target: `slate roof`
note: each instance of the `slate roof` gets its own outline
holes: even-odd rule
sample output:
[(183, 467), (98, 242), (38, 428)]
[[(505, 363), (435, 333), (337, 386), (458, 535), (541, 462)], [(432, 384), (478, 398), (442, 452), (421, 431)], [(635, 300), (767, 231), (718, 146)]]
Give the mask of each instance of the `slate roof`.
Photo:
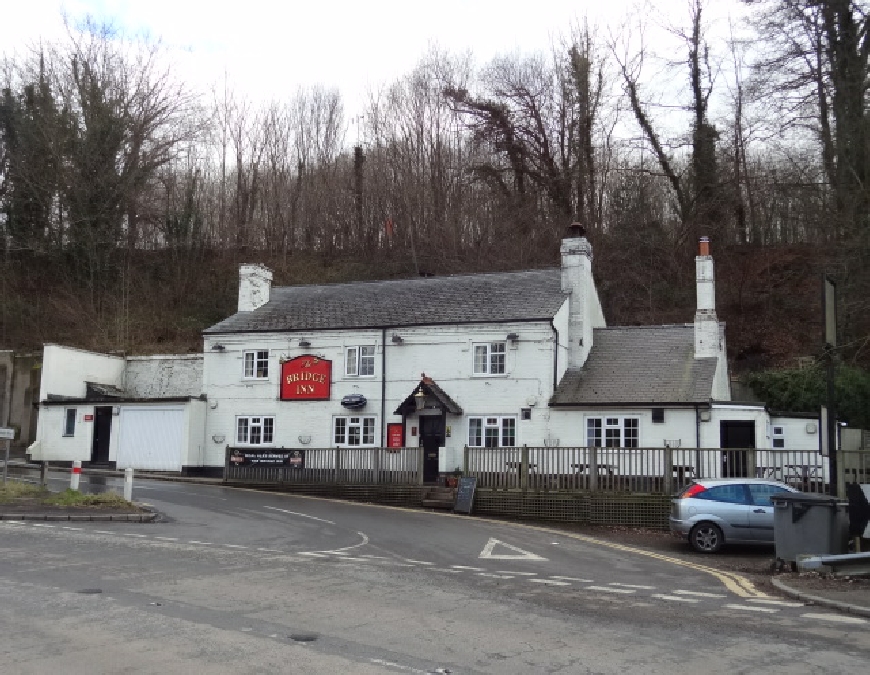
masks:
[(425, 325), (550, 320), (566, 300), (561, 290), (561, 271), (557, 268), (529, 271), (322, 285), (312, 285), (272, 288), (269, 302), (255, 311), (237, 313), (205, 330), (205, 334), (395, 327)]
[(679, 325), (616, 327), (594, 329), (593, 347), (584, 366), (579, 369), (568, 369), (550, 401), (553, 406), (624, 404), (682, 404), (705, 403), (711, 400), (713, 379), (717, 364), (717, 358), (694, 359), (694, 328), (692, 324)]

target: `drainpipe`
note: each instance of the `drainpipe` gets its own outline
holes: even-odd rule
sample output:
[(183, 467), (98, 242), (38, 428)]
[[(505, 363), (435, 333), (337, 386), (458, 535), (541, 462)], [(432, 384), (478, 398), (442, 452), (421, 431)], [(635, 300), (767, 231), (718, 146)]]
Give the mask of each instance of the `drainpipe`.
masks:
[(386, 447), (386, 406), (386, 356), (387, 352), (386, 347), (386, 327), (382, 327), (382, 364), (381, 407), (382, 429), (382, 447)]
[(552, 390), (554, 395), (557, 386), (558, 360), (559, 334), (554, 324), (553, 319), (551, 319), (550, 322), (551, 328), (554, 334), (554, 352), (553, 375), (553, 385)]
[(696, 424), (696, 468), (698, 477), (702, 477), (700, 443), (700, 421), (699, 404), (694, 405), (695, 410)]

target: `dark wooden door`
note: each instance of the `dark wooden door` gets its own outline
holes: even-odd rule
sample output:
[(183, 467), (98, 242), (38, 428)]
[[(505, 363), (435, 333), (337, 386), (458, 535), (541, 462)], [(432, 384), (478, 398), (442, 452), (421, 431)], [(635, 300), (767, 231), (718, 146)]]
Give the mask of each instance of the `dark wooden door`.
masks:
[(748, 464), (746, 449), (755, 449), (755, 421), (720, 421), (720, 446), (722, 450), (722, 477), (747, 477)]
[(424, 456), (424, 482), (429, 483), (436, 482), (439, 475), (439, 448), (444, 445), (444, 438), (445, 425), (443, 416), (420, 416), (420, 443), (423, 448)]
[(107, 463), (109, 460), (109, 450), (112, 421), (112, 406), (95, 407), (94, 428), (91, 463)]

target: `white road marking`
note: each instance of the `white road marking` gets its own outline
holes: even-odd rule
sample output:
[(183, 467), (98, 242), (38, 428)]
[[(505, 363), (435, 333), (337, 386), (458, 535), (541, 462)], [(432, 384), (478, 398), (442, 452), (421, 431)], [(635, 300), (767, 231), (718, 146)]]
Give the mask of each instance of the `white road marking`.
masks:
[(249, 548), (247, 546), (230, 544), (224, 544), (224, 546), (231, 548), (241, 549), (245, 549)]
[(656, 588), (655, 586), (627, 584), (615, 582), (612, 582), (607, 585), (612, 586), (642, 590), (655, 590)]
[(751, 606), (733, 604), (727, 604), (723, 606), (727, 609), (731, 609), (745, 611), (750, 611), (766, 613), (775, 613), (781, 610), (778, 609), (770, 608), (765, 607)]
[(378, 556), (366, 554), (367, 555), (363, 555), (359, 556), (362, 558), (375, 559), (380, 559), (387, 560), (388, 558), (384, 556)]
[(652, 597), (664, 600), (673, 601), (685, 602), (690, 603), (697, 603), (701, 601), (694, 598), (689, 598), (680, 596), (672, 595), (668, 595), (659, 593), (657, 594), (652, 594), (651, 598)]
[(206, 542), (194, 540), (189, 540), (188, 542), (189, 544), (208, 545), (213, 545), (209, 542)]
[(801, 607), (805, 605), (805, 603), (771, 599), (761, 598), (751, 598), (746, 600), (748, 602), (786, 607)]
[(335, 525), (335, 522), (304, 514), (305, 513), (294, 512), (270, 506), (265, 506), (264, 508), (288, 514), (306, 518), (325, 523)]
[(62, 529), (65, 529), (75, 531), (82, 531), (83, 529), (84, 528), (76, 527), (62, 526)]
[(428, 567), (427, 570), (439, 572), (452, 573), (461, 573), (465, 570), (455, 569), (442, 568), (432, 567)]
[[(509, 574), (519, 576), (535, 576), (539, 573), (533, 572), (507, 571), (501, 570), (496, 571), (500, 574)], [(550, 577), (556, 579), (560, 579), (563, 577)]]
[[(546, 558), (493, 538), (490, 538), (482, 551), (478, 557), (482, 559), (522, 560), (548, 561)], [(493, 554), (493, 550), (495, 546), (499, 546), (513, 550), (516, 554)]]
[(154, 537), (155, 539), (165, 541), (178, 541), (178, 538), (166, 537)]
[(380, 659), (369, 659), (371, 663), (378, 665), (413, 673), (421, 675), (427, 675), (430, 671), (425, 671)]
[(703, 592), (698, 592), (686, 590), (674, 590), (673, 593), (680, 595), (685, 595), (701, 597), (710, 598), (723, 598), (728, 596), (726, 594), (722, 594)]
[(116, 533), (115, 532), (102, 530), (94, 530), (95, 533), (112, 535)]
[(562, 580), (571, 582), (584, 583), (593, 583), (593, 580), (589, 579), (576, 578), (564, 576), (550, 576), (551, 579)]
[(52, 528), (56, 527), (57, 526), (51, 525), (38, 523), (34, 523), (32, 527)]
[(801, 615), (801, 617), (815, 620), (819, 620), (855, 624), (866, 624), (868, 620), (857, 617), (847, 616), (835, 614), (813, 613), (806, 613)]
[(263, 548), (258, 548), (255, 550), (262, 552), (268, 552), (283, 553), (283, 551), (273, 549)]
[(131, 533), (121, 533), (123, 537), (124, 536), (138, 538), (147, 538), (147, 535)]
[(632, 594), (636, 593), (636, 589), (616, 588), (609, 586), (587, 586), (585, 590), (593, 590), (605, 592), (609, 593), (628, 594)]
[(485, 569), (483, 568), (469, 566), (459, 565), (451, 565), (451, 568), (459, 570), (478, 571), (485, 571)]
[(301, 552), (300, 555), (310, 556), (313, 557), (319, 558), (323, 558), (330, 557), (327, 555), (322, 553), (314, 552)]
[(409, 559), (405, 559), (406, 562), (414, 564), (425, 565), (431, 565), (435, 564), (433, 562), (425, 561), (421, 561)]
[(361, 536), (363, 540), (361, 543), (328, 551), (323, 551), (326, 553), (339, 554), (340, 556), (344, 552), (348, 550), (360, 547), (365, 545), (369, 543), (369, 538), (365, 534), (361, 532), (356, 533)]
[(508, 574), (499, 574), (484, 572), (478, 572), (477, 576), (487, 577), (488, 578), (505, 579), (509, 579), (516, 578), (512, 575)]
[(570, 586), (571, 584), (567, 582), (548, 579), (528, 579), (529, 582), (533, 583), (537, 583), (546, 585), (561, 586)]

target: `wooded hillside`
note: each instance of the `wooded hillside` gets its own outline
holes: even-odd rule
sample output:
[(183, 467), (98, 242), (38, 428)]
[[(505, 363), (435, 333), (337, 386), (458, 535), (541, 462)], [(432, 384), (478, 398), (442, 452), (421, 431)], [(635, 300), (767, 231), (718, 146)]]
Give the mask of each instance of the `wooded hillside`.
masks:
[(0, 214), (2, 267), (0, 347), (35, 351), (45, 342), (134, 353), (200, 350), (199, 331), (234, 311), (239, 262), (263, 262), (274, 269), (276, 285), (557, 266), (559, 241), (571, 221), (582, 222), (595, 249), (594, 268), (609, 324), (691, 322), (695, 308), (694, 259), (698, 236), (710, 236), (716, 262), (719, 318), (727, 322), (732, 364), (737, 369), (787, 365), (820, 354), (821, 275), (827, 272), (838, 282), (842, 360), (870, 366), (870, 135), (868, 131), (868, 3), (848, 1), (748, 0), (757, 9), (752, 22), (726, 40), (711, 37), (704, 0), (691, 0), (684, 24), (667, 27), (677, 53), (658, 54), (644, 42), (643, 16), (609, 32), (579, 25), (544, 54), (513, 54), (478, 66), (469, 57), (430, 50), (413, 72), (372, 94), (363, 110), (349, 119), (338, 91), (308, 88), (289, 101), (253, 102), (218, 87), (205, 97), (176, 79), (160, 47), (92, 24), (70, 29), (68, 39), (4, 58), (0, 75)]

